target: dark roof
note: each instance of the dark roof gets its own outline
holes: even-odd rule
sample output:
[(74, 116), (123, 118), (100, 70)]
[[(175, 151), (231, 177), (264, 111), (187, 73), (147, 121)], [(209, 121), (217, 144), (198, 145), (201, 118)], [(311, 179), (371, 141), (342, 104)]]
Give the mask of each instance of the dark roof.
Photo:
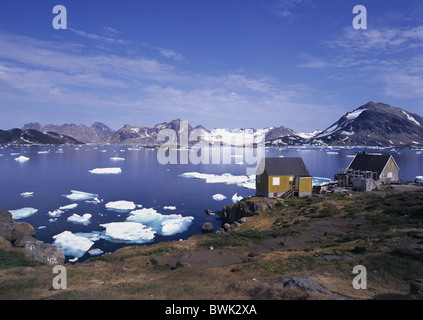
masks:
[(377, 155), (361, 154), (357, 154), (353, 160), (348, 168), (349, 169), (364, 171), (378, 172), (376, 173), (380, 175), (385, 167), (391, 156), (389, 155)]
[(265, 169), (268, 175), (272, 176), (273, 175), (287, 175), (306, 176), (310, 176), (310, 175), (302, 159), (303, 158), (265, 158)]

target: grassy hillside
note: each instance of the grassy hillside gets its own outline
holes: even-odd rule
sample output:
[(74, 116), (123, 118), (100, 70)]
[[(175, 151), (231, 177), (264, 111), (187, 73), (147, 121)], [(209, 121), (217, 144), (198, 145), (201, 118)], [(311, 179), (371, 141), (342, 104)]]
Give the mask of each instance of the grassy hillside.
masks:
[[(154, 245), (123, 248), (114, 253), (72, 265), (67, 263), (68, 285), (66, 290), (52, 290), (52, 266), (40, 265), (20, 251), (0, 247), (0, 299), (7, 299), (220, 299), (338, 299), (343, 298), (366, 299), (418, 299), (409, 293), (410, 284), (416, 279), (423, 278), (423, 190), (400, 192), (392, 190), (382, 193), (356, 194), (352, 196), (335, 195), (317, 198), (289, 199), (258, 216), (248, 218), (247, 222), (226, 233), (195, 236), (187, 240)], [(364, 265), (367, 271), (367, 290), (355, 290), (351, 284), (355, 276), (352, 272), (355, 265)], [(296, 285), (286, 285), (294, 277), (299, 277)]]

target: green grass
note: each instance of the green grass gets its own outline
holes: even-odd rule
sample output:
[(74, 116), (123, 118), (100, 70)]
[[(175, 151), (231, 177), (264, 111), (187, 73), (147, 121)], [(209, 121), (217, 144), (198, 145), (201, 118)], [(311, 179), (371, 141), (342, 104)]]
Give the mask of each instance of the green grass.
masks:
[(41, 265), (32, 259), (25, 257), (22, 253), (6, 251), (0, 250), (0, 269), (5, 269), (17, 267), (32, 267)]

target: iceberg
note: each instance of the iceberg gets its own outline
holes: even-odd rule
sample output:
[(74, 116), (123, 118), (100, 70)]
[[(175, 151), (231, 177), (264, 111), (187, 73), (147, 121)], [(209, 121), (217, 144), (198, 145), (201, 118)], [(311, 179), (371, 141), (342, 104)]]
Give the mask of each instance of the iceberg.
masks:
[(109, 159), (112, 161), (125, 161), (125, 158), (119, 157), (113, 157)]
[(23, 156), (21, 156), (16, 158), (13, 160), (20, 162), (20, 163), (25, 162), (29, 160), (30, 160), (30, 158)]
[(55, 218), (62, 216), (60, 215), (65, 211), (59, 210), (61, 209), (57, 209), (53, 211), (49, 211), (48, 214), (50, 217)]
[(166, 210), (176, 210), (176, 207), (174, 206), (164, 206), (163, 209)]
[(92, 249), (87, 252), (91, 255), (100, 255), (104, 253), (101, 249)]
[(76, 208), (79, 205), (75, 203), (75, 204), (66, 205), (66, 206), (59, 207), (59, 210), (63, 210), (64, 211), (68, 210), (72, 210)]
[(22, 219), (31, 216), (37, 212), (38, 212), (38, 209), (30, 208), (24, 207), (26, 208), (23, 208), (15, 210), (10, 210), (8, 211), (12, 214), (12, 218), (16, 220), (17, 219)]
[(317, 177), (313, 177), (312, 180), (312, 186), (324, 186), (330, 183), (331, 181), (331, 179), (327, 178)]
[(99, 196), (98, 195), (74, 190), (71, 190), (71, 194), (69, 195), (63, 195), (66, 197), (71, 200), (75, 201), (90, 200), (95, 198)]
[(221, 201), (227, 198), (225, 197), (227, 196), (225, 196), (221, 194), (216, 194), (212, 196), (213, 199), (217, 201)]
[(242, 196), (238, 196), (237, 193), (235, 193), (232, 198), (233, 203), (235, 203), (242, 200), (243, 198)]
[(20, 194), (22, 195), (21, 196), (24, 198), (32, 197), (34, 194), (34, 192), (24, 192)]
[(82, 216), (81, 216), (77, 214), (73, 214), (72, 216), (68, 217), (67, 221), (72, 222), (78, 224), (87, 225), (91, 223), (91, 219), (92, 215), (88, 213), (87, 213)]
[(149, 241), (153, 240), (156, 232), (152, 230), (152, 228), (146, 226), (140, 223), (134, 222), (111, 222), (113, 223), (101, 224), (100, 226), (105, 228), (105, 235), (111, 238), (111, 240), (118, 241), (122, 241), (141, 244)]
[(136, 204), (134, 202), (130, 201), (126, 201), (122, 200), (122, 201), (109, 202), (104, 206), (108, 209), (118, 211), (128, 211), (133, 210), (136, 208)]
[(62, 247), (66, 256), (73, 256), (79, 258), (83, 256), (92, 246), (94, 242), (85, 237), (80, 236), (76, 235), (69, 231), (65, 231), (57, 235), (53, 236), (54, 241), (53, 244), (54, 245)]
[(221, 175), (209, 174), (200, 173), (196, 172), (187, 172), (180, 175), (180, 176), (188, 178), (203, 179), (207, 183), (215, 183), (236, 184), (242, 187), (250, 189), (256, 189), (255, 182), (255, 175), (248, 175), (250, 176), (243, 175), (239, 176), (233, 175), (229, 173), (225, 173)]
[(419, 183), (423, 183), (423, 176), (416, 176), (416, 182)]
[(145, 208), (130, 212), (130, 216), (126, 219), (129, 221), (141, 223), (150, 226), (153, 230), (162, 235), (167, 236), (173, 235), (179, 233), (186, 231), (191, 224), (194, 219), (195, 218), (191, 216), (185, 217), (179, 214), (165, 215), (161, 214), (152, 208)]
[(118, 174), (122, 173), (122, 169), (118, 167), (116, 168), (97, 168), (89, 171), (90, 173), (95, 174), (101, 175), (108, 174)]

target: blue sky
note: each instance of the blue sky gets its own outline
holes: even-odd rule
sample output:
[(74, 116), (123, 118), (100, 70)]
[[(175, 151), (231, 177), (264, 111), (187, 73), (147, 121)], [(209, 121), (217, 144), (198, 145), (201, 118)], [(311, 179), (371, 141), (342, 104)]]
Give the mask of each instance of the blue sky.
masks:
[[(326, 128), (346, 113), (370, 101), (387, 103), (423, 116), (423, 2), (416, 0), (395, 1), (279, 0), (126, 0), (121, 1), (79, 0), (1, 0), (0, 5), (0, 129), (20, 128), (27, 122), (88, 124), (99, 120), (117, 130), (126, 124), (149, 126), (178, 118), (186, 120), (193, 126), (201, 124), (208, 128), (221, 127), (230, 129), (251, 127), (258, 128), (283, 125), (297, 131), (307, 132)], [(68, 30), (55, 30), (52, 26), (54, 5), (64, 5), (67, 10)], [(352, 25), (354, 6), (359, 4), (367, 8), (367, 30), (355, 30)]]

